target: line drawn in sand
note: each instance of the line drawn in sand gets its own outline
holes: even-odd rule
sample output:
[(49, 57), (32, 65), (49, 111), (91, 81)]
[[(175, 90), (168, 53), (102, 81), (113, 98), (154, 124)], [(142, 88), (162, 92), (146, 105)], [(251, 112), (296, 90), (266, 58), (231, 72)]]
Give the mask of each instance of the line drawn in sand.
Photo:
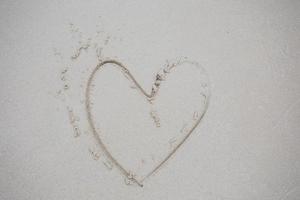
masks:
[[(156, 166), (143, 178), (139, 180), (135, 177), (134, 173), (130, 171), (125, 169), (122, 165), (111, 153), (98, 134), (92, 114), (91, 107), (92, 103), (90, 98), (91, 94), (91, 90), (93, 86), (92, 82), (95, 77), (97, 72), (108, 64), (112, 64), (116, 66), (124, 73), (126, 77), (132, 81), (136, 89), (147, 99), (150, 104), (152, 104), (159, 90), (161, 83), (166, 79), (166, 75), (171, 72), (172, 69), (184, 63), (188, 63), (196, 65), (198, 64), (193, 62), (187, 61), (180, 62), (171, 65), (167, 65), (167, 67), (156, 74), (156, 78), (153, 85), (152, 84), (151, 93), (147, 93), (136, 80), (125, 65), (115, 60), (107, 60), (98, 64), (92, 72), (89, 77), (87, 82), (85, 94), (85, 103), (86, 111), (88, 122), (92, 130), (94, 136), (97, 141), (102, 149), (104, 153), (111, 162), (125, 177), (125, 183), (129, 184), (132, 182), (137, 184), (138, 186), (143, 187), (143, 181), (149, 177), (161, 168), (161, 167), (183, 144), (195, 129), (198, 125), (203, 117), (207, 109), (209, 98), (206, 96), (204, 104), (205, 107), (202, 113), (194, 113), (193, 119), (194, 123), (190, 129), (186, 131), (185, 136), (179, 141), (177, 141), (176, 145), (166, 157)], [(160, 125), (156, 114), (150, 113), (155, 122), (157, 126)]]

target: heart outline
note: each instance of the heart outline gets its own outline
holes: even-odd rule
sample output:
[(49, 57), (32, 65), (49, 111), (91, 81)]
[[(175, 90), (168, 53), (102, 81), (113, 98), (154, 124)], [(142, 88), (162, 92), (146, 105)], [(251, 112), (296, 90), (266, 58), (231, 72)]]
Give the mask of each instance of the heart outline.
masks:
[[(159, 86), (156, 91), (152, 90), (150, 94), (145, 91), (126, 67), (121, 63), (115, 60), (105, 60), (98, 64), (94, 69), (88, 79), (85, 94), (85, 105), (87, 114), (88, 122), (92, 130), (94, 136), (97, 141), (105, 154), (120, 171), (126, 177), (137, 184), (138, 186), (143, 187), (143, 181), (149, 177), (153, 174), (175, 154), (175, 153), (185, 142), (198, 125), (204, 116), (207, 110), (209, 101), (210, 93), (205, 97), (205, 106), (203, 111), (201, 115), (196, 122), (189, 131), (183, 138), (168, 155), (141, 180), (138, 180), (134, 177), (132, 177), (130, 172), (123, 167), (119, 161), (113, 157), (111, 153), (110, 153), (97, 132), (92, 115), (91, 108), (90, 96), (91, 90), (91, 85), (94, 78), (98, 70), (103, 67), (107, 64), (113, 64), (120, 68), (123, 72), (127, 74), (141, 93), (146, 97), (149, 102), (155, 97), (158, 91)], [(193, 62), (185, 61), (176, 64), (180, 64), (187, 63), (194, 64), (198, 64)], [(171, 65), (172, 68), (177, 65)]]

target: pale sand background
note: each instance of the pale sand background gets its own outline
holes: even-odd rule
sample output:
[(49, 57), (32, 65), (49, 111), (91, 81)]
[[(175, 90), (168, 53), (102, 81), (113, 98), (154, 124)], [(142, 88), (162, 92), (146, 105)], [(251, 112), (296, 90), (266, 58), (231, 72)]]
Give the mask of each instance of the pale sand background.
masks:
[[(127, 1), (37, 1), (0, 1), (0, 45), (2, 49), (0, 55), (1, 62), (0, 85), (1, 96), (0, 123), (0, 200), (13, 199), (76, 199), (133, 200), (137, 199), (208, 200), (278, 200), (283, 199), (294, 200), (300, 197), (300, 72), (299, 60), (300, 40), (300, 1), (286, 1)], [(71, 38), (69, 23), (75, 24), (84, 34), (85, 39), (101, 30), (103, 34), (99, 38), (106, 38), (108, 34), (115, 37), (104, 53), (108, 57), (118, 58), (131, 67), (132, 71), (146, 88), (150, 88), (153, 76), (167, 59), (177, 59), (185, 56), (200, 63), (207, 71), (210, 77), (212, 95), (208, 111), (203, 121), (187, 142), (166, 165), (141, 188), (125, 185), (123, 179), (115, 169), (110, 171), (99, 161), (93, 160), (88, 150), (88, 142), (83, 137), (74, 138), (65, 107), (56, 96), (57, 90), (62, 87), (60, 73), (73, 45), (78, 38)], [(97, 63), (86, 56), (80, 65)], [(60, 61), (56, 49), (62, 52), (64, 57)]]

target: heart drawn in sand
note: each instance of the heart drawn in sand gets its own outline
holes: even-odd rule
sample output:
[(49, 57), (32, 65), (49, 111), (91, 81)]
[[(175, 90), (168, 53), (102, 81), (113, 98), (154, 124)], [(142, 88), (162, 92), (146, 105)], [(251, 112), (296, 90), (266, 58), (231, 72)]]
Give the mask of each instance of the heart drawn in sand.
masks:
[(124, 65), (117, 61), (113, 60), (109, 60), (99, 63), (89, 77), (86, 88), (86, 109), (89, 124), (98, 143), (107, 157), (125, 176), (130, 181), (142, 186), (145, 179), (153, 174), (174, 155), (199, 124), (207, 109), (209, 97), (209, 87), (207, 75), (202, 67), (195, 62), (185, 61), (170, 65), (168, 65), (156, 74), (155, 80), (150, 93), (147, 93)]

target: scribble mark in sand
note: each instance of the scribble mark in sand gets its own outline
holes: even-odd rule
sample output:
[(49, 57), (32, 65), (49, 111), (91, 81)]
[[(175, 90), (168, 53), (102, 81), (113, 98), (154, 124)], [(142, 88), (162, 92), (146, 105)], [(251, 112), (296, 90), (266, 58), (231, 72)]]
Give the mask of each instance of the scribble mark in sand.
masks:
[(193, 115), (193, 120), (197, 120), (198, 119), (200, 115), (199, 115), (198, 111), (195, 111)]
[(76, 33), (80, 30), (79, 29), (78, 27), (74, 27), (76, 26), (72, 23), (69, 23), (70, 32), (72, 33)]
[(95, 151), (94, 149), (93, 151), (90, 147), (89, 150), (89, 151), (92, 156), (94, 160), (98, 160), (100, 157), (100, 153)]
[(101, 61), (102, 59), (102, 52), (103, 48), (99, 48), (99, 46), (96, 50), (97, 57), (98, 61)]
[(61, 76), (60, 77), (61, 81), (66, 81), (67, 80), (66, 76), (68, 71), (68, 68), (65, 69), (61, 72)]
[[(135, 183), (136, 176), (133, 172), (129, 171), (128, 173), (128, 177), (127, 175), (124, 179), (125, 184), (128, 185), (133, 185), (131, 184)], [(139, 185), (142, 187), (143, 187), (143, 185)]]
[(106, 169), (112, 170), (113, 166), (113, 165), (110, 160), (107, 159), (103, 161), (103, 164), (108, 168)]
[(150, 113), (151, 118), (153, 119), (156, 126), (157, 127), (159, 127), (157, 128), (161, 127), (160, 119), (156, 110), (151, 110)]
[(81, 134), (81, 132), (78, 125), (79, 117), (74, 114), (73, 110), (69, 107), (67, 107), (69, 118), (70, 123), (72, 126), (74, 132), (74, 136), (75, 138), (80, 136)]
[(84, 44), (78, 48), (75, 52), (71, 57), (72, 60), (76, 60), (81, 54), (81, 53), (83, 50), (87, 50), (90, 46), (90, 45), (89, 41), (88, 43)]

